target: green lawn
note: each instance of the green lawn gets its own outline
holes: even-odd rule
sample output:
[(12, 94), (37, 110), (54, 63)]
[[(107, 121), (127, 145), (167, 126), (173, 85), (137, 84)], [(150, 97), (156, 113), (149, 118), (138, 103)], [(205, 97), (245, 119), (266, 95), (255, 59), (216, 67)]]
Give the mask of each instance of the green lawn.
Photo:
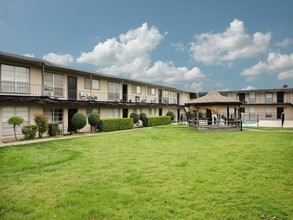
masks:
[(181, 125), (170, 125), (122, 132), (98, 134), (94, 136), (2, 148), (0, 150), (0, 219), (163, 219), (275, 219), (293, 219), (293, 195), (293, 132), (256, 132), (252, 131), (218, 132), (208, 132), (196, 131)]

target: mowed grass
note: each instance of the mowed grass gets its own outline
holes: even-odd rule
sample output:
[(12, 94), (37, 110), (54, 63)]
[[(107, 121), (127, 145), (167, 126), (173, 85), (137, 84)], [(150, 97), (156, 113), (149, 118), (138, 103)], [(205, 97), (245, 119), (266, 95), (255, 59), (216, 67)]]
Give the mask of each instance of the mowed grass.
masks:
[(293, 132), (255, 132), (251, 131), (221, 132), (205, 132), (192, 130), (186, 126), (170, 125), (123, 132), (98, 134), (94, 136), (25, 145), (0, 149), (0, 219), (189, 219), (293, 219), (293, 181), (292, 177), (293, 155)]

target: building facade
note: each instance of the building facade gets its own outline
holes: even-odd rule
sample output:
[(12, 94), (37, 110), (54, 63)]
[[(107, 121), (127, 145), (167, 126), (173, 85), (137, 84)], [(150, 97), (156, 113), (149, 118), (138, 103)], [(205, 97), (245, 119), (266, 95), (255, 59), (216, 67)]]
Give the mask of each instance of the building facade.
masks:
[[(57, 65), (41, 59), (31, 58), (3, 52), (0, 52), (0, 141), (6, 139), (13, 138), (14, 134), (12, 126), (8, 124), (7, 120), (13, 116), (21, 116), (25, 120), (23, 125), (30, 124), (34, 124), (34, 115), (38, 113), (43, 113), (47, 115), (49, 119), (49, 123), (58, 123), (61, 131), (64, 135), (74, 130), (71, 124), (71, 118), (77, 112), (83, 113), (87, 116), (93, 112), (98, 112), (101, 118), (126, 118), (133, 112), (139, 113), (143, 112), (148, 116), (156, 116), (165, 115), (169, 111), (175, 112), (176, 120), (186, 119), (188, 110), (184, 105), (194, 99), (202, 96), (207, 93), (196, 93), (175, 88), (156, 84), (107, 75), (100, 73), (90, 72)], [(284, 87), (279, 89), (234, 91), (220, 92), (222, 95), (240, 100), (242, 103), (240, 110), (246, 121), (257, 122), (270, 122), (270, 124), (260, 124), (260, 126), (274, 126), (279, 124), (281, 113), (285, 113), (285, 123), (293, 123), (293, 88), (288, 88)], [(82, 133), (90, 131), (90, 126), (88, 125), (82, 129)], [(22, 137), (20, 125), (17, 129), (17, 134)], [(235, 115), (232, 108), (228, 113)]]
[[(278, 89), (267, 89), (232, 91), (224, 91), (220, 92), (221, 95), (229, 97), (243, 102), (239, 110), (241, 114), (240, 114), (245, 125), (259, 126), (272, 127), (281, 127), (281, 121), (282, 113), (284, 113), (285, 120), (284, 123), (284, 127), (293, 127), (293, 88), (289, 88), (286, 84)], [(235, 109), (230, 108), (229, 114), (233, 117)], [(199, 93), (198, 96), (201, 97), (207, 93)], [(223, 113), (227, 109), (223, 109)]]
[[(12, 126), (8, 124), (7, 120), (12, 116), (21, 116), (25, 121), (23, 125), (30, 124), (34, 124), (34, 115), (38, 113), (43, 113), (47, 115), (50, 123), (58, 123), (61, 131), (65, 134), (72, 131), (71, 118), (77, 112), (83, 113), (87, 116), (93, 112), (98, 112), (101, 118), (126, 118), (133, 112), (139, 113), (143, 112), (148, 116), (156, 116), (165, 115), (169, 111), (174, 112), (177, 120), (180, 115), (185, 114), (183, 106), (185, 102), (190, 101), (190, 93), (175, 88), (139, 81), (131, 80), (113, 76), (69, 68), (62, 66), (56, 65), (44, 60), (26, 57), (0, 52), (0, 140), (12, 138), (14, 133)], [(87, 125), (81, 132), (90, 131), (90, 125)], [(17, 129), (17, 134), (22, 136), (20, 125)]]

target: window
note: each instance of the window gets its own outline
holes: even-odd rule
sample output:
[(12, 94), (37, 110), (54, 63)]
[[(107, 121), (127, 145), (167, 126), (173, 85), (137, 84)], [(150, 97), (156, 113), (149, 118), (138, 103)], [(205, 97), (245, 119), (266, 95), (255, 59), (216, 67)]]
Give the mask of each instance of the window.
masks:
[(2, 92), (6, 92), (23, 93), (28, 93), (29, 91), (29, 69), (24, 67), (20, 67), (7, 65), (1, 65), (1, 76)]
[(236, 93), (227, 93), (227, 97), (235, 100), (236, 98)]
[(44, 95), (46, 96), (50, 96), (63, 97), (64, 95), (63, 89), (64, 87), (64, 75), (60, 74), (49, 73), (45, 72), (44, 77)]
[(142, 112), (141, 109), (138, 109), (134, 108), (133, 111), (134, 112), (138, 114), (140, 114)]
[(120, 118), (119, 109), (115, 108), (111, 109), (109, 109), (109, 118)]
[(272, 108), (266, 108), (265, 117), (269, 118), (272, 117)]
[(61, 109), (44, 109), (44, 114), (47, 115), (48, 119), (48, 122), (51, 123), (62, 124), (63, 120), (63, 110)]
[(100, 116), (100, 109), (94, 108), (90, 108), (86, 109), (86, 117), (88, 118), (91, 113), (95, 112), (99, 114)]
[(2, 107), (2, 130), (3, 134), (12, 134), (14, 133), (13, 126), (8, 124), (8, 119), (13, 116), (18, 116), (23, 118), (24, 119), (24, 123), (20, 126), (16, 126), (16, 133), (21, 133), (21, 129), (23, 126), (28, 124), (29, 118), (29, 112), (28, 107)]
[(121, 93), (120, 83), (108, 82), (108, 100), (119, 100), (120, 98), (120, 91)]
[(155, 96), (156, 94), (156, 89), (154, 88), (149, 88), (149, 86), (147, 90), (148, 94), (148, 95), (152, 95)]
[(256, 101), (256, 99), (255, 92), (250, 92), (249, 97), (249, 102), (251, 103), (255, 103)]
[(268, 103), (274, 102), (273, 101), (273, 97), (272, 93), (265, 93), (265, 102)]
[(170, 92), (170, 103), (175, 104), (177, 104), (177, 93), (175, 92)]
[(149, 108), (149, 115), (156, 115), (156, 109), (154, 108)]
[(85, 85), (84, 83), (84, 88), (87, 89), (99, 90), (100, 88), (100, 81), (96, 79), (85, 78), (84, 81)]
[(249, 109), (249, 120), (255, 120), (256, 116), (255, 112), (255, 108), (251, 107)]
[(132, 93), (135, 94), (141, 94), (141, 86), (133, 85), (132, 88)]
[(163, 90), (162, 93), (163, 103), (169, 103), (169, 91)]

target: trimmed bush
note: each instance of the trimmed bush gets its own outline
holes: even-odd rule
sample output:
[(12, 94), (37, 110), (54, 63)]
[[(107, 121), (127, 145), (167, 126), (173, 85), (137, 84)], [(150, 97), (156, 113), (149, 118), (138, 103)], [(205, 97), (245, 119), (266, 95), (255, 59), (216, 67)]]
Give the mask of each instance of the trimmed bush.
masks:
[(7, 122), (8, 122), (9, 125), (13, 125), (14, 133), (16, 141), (17, 140), (16, 131), (16, 126), (17, 126), (21, 125), (24, 121), (25, 120), (21, 117), (17, 116), (13, 116), (9, 118)]
[(82, 113), (78, 112), (74, 114), (71, 121), (72, 123), (72, 125), (77, 131), (85, 127), (87, 123), (87, 121), (86, 116)]
[(48, 131), (48, 117), (44, 114), (35, 114), (34, 116), (34, 120), (36, 124), (38, 127), (38, 134), (39, 138), (42, 138), (43, 134)]
[(142, 122), (143, 122), (143, 126), (146, 127), (147, 125), (147, 115), (146, 114), (142, 112), (142, 113), (139, 114), (139, 117)]
[(138, 122), (140, 117), (139, 116), (136, 112), (132, 112), (130, 115), (130, 118), (132, 118), (134, 123), (137, 123)]
[(114, 118), (112, 119), (103, 119), (101, 125), (101, 131), (106, 132), (121, 130), (133, 129), (133, 124), (134, 122), (132, 118)]
[(99, 126), (101, 121), (100, 118), (99, 114), (96, 112), (94, 112), (90, 114), (88, 118), (88, 123), (92, 126), (93, 130), (93, 132), (96, 132)]
[(166, 116), (170, 116), (171, 117), (171, 121), (173, 121), (175, 118), (176, 117), (174, 112), (170, 111), (168, 111), (166, 115)]
[(21, 130), (24, 135), (24, 138), (27, 140), (33, 139), (37, 136), (36, 135), (38, 128), (38, 126), (36, 125), (28, 125), (24, 126)]
[(60, 132), (58, 124), (52, 123), (53, 124), (48, 124), (48, 135), (51, 137), (58, 136), (56, 135), (60, 134)]
[(153, 126), (164, 125), (171, 124), (171, 117), (169, 116), (151, 116), (153, 117), (148, 117), (148, 125), (149, 127)]

